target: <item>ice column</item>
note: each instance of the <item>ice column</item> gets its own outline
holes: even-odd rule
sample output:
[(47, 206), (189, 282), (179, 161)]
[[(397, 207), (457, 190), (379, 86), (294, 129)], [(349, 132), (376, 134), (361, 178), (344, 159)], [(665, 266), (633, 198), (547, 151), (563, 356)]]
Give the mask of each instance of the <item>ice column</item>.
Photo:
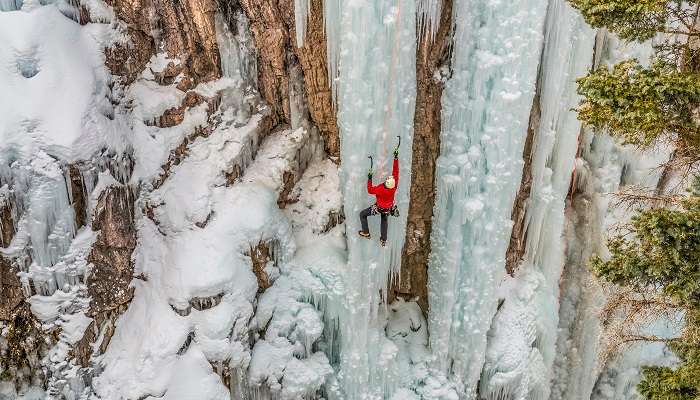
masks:
[(505, 254), (511, 229), (510, 215), (515, 195), (521, 179), (523, 146), (527, 131), (527, 125), (534, 95), (547, 3), (537, 0), (507, 2), (480, 1), (455, 1), (454, 18), (456, 25), (452, 78), (447, 82), (443, 96), (443, 125), (441, 154), (437, 166), (437, 192), (432, 238), (433, 251), (429, 268), (429, 329), (435, 367), (452, 376), (464, 393), (465, 398), (473, 398), (484, 360), (486, 334), (497, 306), (496, 289), (505, 272)]
[(591, 66), (595, 33), (564, 0), (550, 0), (546, 19), (545, 42), (539, 77), (539, 115), (532, 119), (533, 138), (531, 170), (531, 190), (524, 223), (526, 227), (526, 245), (524, 257), (514, 277), (506, 281), (502, 289), (504, 301), (491, 329), (480, 393), (486, 398), (548, 399), (555, 352), (559, 302), (559, 282), (564, 263), (565, 243), (563, 232), (567, 200), (578, 144), (580, 124), (573, 109), (577, 104), (576, 79), (584, 75)]
[[(397, 275), (405, 233), (405, 217), (408, 207), (413, 117), (416, 91), (415, 76), (416, 9), (414, 0), (399, 0), (388, 2), (326, 2), (325, 9), (331, 76), (339, 76), (333, 83), (337, 95), (342, 159), (341, 172), (348, 237), (348, 263), (344, 278), (347, 291), (345, 302), (346, 311), (341, 320), (341, 358), (340, 385), (347, 399), (370, 398), (381, 399), (391, 395), (397, 384), (398, 370), (394, 362), (397, 348), (385, 335), (385, 302), (390, 276)], [(379, 247), (379, 216), (371, 219), (372, 240), (358, 238), (359, 212), (373, 203), (375, 199), (366, 192), (367, 171), (369, 166), (368, 155), (374, 155), (376, 185), (391, 173), (392, 151), (399, 135), (402, 139), (400, 159), (401, 171), (396, 201), (403, 215), (399, 218), (390, 217), (387, 248)], [(337, 57), (337, 73), (334, 61)]]
[[(603, 366), (598, 357), (602, 329), (598, 314), (605, 301), (605, 294), (586, 267), (589, 258), (593, 253), (604, 254), (607, 233), (612, 226), (627, 221), (632, 214), (623, 207), (616, 208), (611, 203), (612, 197), (607, 193), (614, 193), (628, 185), (632, 185), (651, 190), (655, 190), (662, 169), (657, 167), (669, 158), (670, 150), (663, 149), (642, 153), (629, 146), (623, 146), (607, 135), (585, 130), (580, 139), (581, 156), (577, 161), (576, 191), (570, 213), (571, 226), (568, 241), (569, 250), (562, 279), (561, 308), (559, 314), (559, 333), (554, 372), (554, 385), (550, 400), (613, 399), (638, 398), (634, 388), (639, 380), (639, 365), (658, 362), (660, 358), (668, 356), (660, 346), (646, 344), (625, 348), (624, 354)], [(652, 51), (651, 45), (624, 44), (607, 33), (600, 32), (596, 41), (596, 65), (610, 65), (627, 58), (637, 58), (643, 63), (648, 62)]]

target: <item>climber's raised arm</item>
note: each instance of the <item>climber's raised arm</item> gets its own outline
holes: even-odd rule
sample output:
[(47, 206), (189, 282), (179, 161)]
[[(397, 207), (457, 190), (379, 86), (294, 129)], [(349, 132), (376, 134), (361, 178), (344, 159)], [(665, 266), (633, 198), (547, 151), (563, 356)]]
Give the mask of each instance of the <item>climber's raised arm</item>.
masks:
[(372, 170), (370, 168), (370, 170), (368, 173), (367, 186), (367, 190), (368, 194), (376, 194), (375, 190), (373, 186), (372, 178), (373, 174)]
[(394, 157), (392, 170), (392, 174), (396, 183), (396, 185), (398, 185), (399, 179), (399, 169), (398, 152), (398, 148), (394, 150)]

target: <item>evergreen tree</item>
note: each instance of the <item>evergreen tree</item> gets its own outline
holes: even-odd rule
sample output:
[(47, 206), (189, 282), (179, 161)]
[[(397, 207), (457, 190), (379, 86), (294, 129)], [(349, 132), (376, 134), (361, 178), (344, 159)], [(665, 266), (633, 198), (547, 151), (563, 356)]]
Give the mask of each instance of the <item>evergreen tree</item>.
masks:
[(700, 154), (700, 125), (698, 121), (698, 107), (700, 100), (700, 33), (697, 29), (700, 1), (683, 2), (678, 0), (570, 0), (571, 4), (581, 12), (585, 20), (594, 27), (605, 28), (627, 40), (645, 41), (659, 34), (666, 34), (666, 40), (656, 45), (656, 58), (649, 67), (642, 67), (637, 60), (624, 60), (610, 69), (601, 67), (578, 80), (578, 92), (584, 98), (578, 109), (580, 118), (583, 122), (623, 139), (625, 143), (646, 147), (658, 141), (674, 142), (679, 141), (684, 154)]
[(657, 292), (668, 307), (684, 315), (685, 328), (680, 338), (662, 338), (681, 361), (676, 368), (662, 367), (645, 367), (643, 380), (638, 387), (639, 392), (648, 400), (683, 400), (700, 399), (700, 179), (694, 185), (690, 196), (680, 204), (678, 209), (653, 208), (641, 211), (632, 220), (631, 235), (613, 237), (609, 242), (610, 258), (605, 260), (595, 256), (592, 260), (593, 271), (600, 277), (612, 283), (633, 288), (640, 293)]
[[(591, 26), (607, 29), (625, 40), (644, 41), (657, 38), (655, 57), (647, 68), (635, 60), (624, 60), (611, 68), (601, 67), (578, 80), (578, 92), (583, 98), (577, 110), (580, 118), (585, 124), (642, 148), (661, 141), (672, 145), (693, 163), (700, 159), (700, 34), (698, 30), (700, 1), (660, 0), (569, 0)], [(639, 335), (630, 340), (662, 340), (677, 356), (680, 362), (674, 367), (645, 367), (643, 380), (638, 387), (639, 393), (648, 400), (700, 400), (700, 180), (696, 180), (688, 197), (674, 208), (655, 208), (639, 211), (631, 221), (631, 234), (613, 237), (609, 242), (610, 257), (606, 260), (595, 256), (592, 261), (594, 272), (603, 280), (632, 289), (632, 300), (640, 305), (649, 300), (683, 318), (686, 326), (679, 338), (658, 338)], [(653, 293), (654, 299), (647, 300), (648, 293)]]

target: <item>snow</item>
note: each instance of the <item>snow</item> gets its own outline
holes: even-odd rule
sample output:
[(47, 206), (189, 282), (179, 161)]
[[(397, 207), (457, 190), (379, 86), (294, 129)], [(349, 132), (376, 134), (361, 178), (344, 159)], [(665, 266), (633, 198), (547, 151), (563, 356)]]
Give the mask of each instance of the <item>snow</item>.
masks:
[[(269, 135), (258, 145), (261, 114), (248, 117), (237, 112), (235, 101), (229, 101), (229, 97), (241, 95), (235, 88), (224, 92), (218, 125), (210, 135), (197, 138), (189, 144), (185, 158), (173, 167), (163, 185), (145, 195), (142, 200), (153, 207), (152, 220), (144, 215), (137, 216), (139, 241), (134, 256), (137, 274), (143, 274), (147, 281), (135, 281), (134, 299), (126, 312), (118, 321), (116, 331), (108, 350), (100, 360), (106, 370), (94, 380), (97, 393), (104, 398), (114, 398), (128, 385), (128, 397), (137, 397), (147, 394), (171, 393), (183, 357), (201, 357), (228, 367), (233, 375), (250, 367), (250, 387), (230, 387), (233, 392), (277, 391), (287, 398), (296, 398), (298, 393), (316, 393), (331, 369), (324, 354), (311, 352), (311, 346), (321, 335), (323, 328), (320, 315), (311, 304), (299, 301), (303, 296), (299, 290), (288, 295), (282, 284), (287, 279), (284, 271), (292, 261), (296, 248), (291, 223), (276, 202), (284, 185), (283, 176), (285, 172), (301, 174), (309, 163), (316, 162), (322, 147), (315, 133), (303, 127), (293, 130), (280, 130)], [(273, 286), (259, 296), (257, 280), (247, 253), (260, 243), (268, 244), (273, 254), (266, 271), (283, 270), (280, 277), (270, 276)], [(286, 363), (279, 365), (280, 375), (256, 380), (256, 368), (269, 357), (274, 358), (267, 342), (301, 358), (289, 361), (296, 367), (285, 370)], [(202, 381), (210, 381), (210, 371), (191, 360), (183, 365)], [(267, 314), (268, 321), (259, 322), (265, 336), (250, 335), (255, 325), (249, 325), (257, 306), (256, 322)], [(228, 181), (224, 174), (236, 165), (244, 173), (234, 181)], [(281, 304), (267, 302), (267, 298), (274, 298), (278, 292), (286, 301)], [(206, 393), (217, 399), (218, 391)], [(257, 388), (263, 381), (271, 387)], [(149, 338), (134, 342), (134, 336)], [(149, 319), (149, 324), (144, 327), (143, 318)], [(284, 305), (292, 307), (277, 310)]]
[[(307, 120), (300, 68), (290, 68), (291, 124), (261, 138), (260, 129), (268, 110), (256, 93), (257, 68), (250, 30), (242, 12), (229, 21), (215, 16), (223, 78), (198, 85), (193, 91), (210, 99), (221, 98), (214, 113), (206, 103), (185, 111), (183, 123), (164, 129), (153, 123), (167, 110), (181, 105), (186, 93), (157, 81), (156, 74), (181, 61), (159, 50), (135, 82), (124, 88), (106, 72), (102, 48), (124, 37), (110, 7), (99, 0), (82, 1), (96, 22), (82, 26), (72, 20), (77, 9), (63, 0), (42, 5), (36, 0), (0, 0), (0, 88), (4, 119), (0, 120), (0, 196), (14, 205), (17, 234), (2, 254), (19, 262), (32, 258), (20, 274), (32, 311), (46, 328), (61, 330), (43, 365), (50, 371), (49, 388), (67, 398), (77, 398), (88, 383), (99, 398), (232, 399), (445, 399), (521, 399), (633, 398), (641, 364), (669, 359), (661, 346), (639, 346), (601, 365), (596, 355), (600, 327), (595, 313), (604, 299), (581, 265), (586, 254), (605, 251), (600, 239), (606, 229), (629, 215), (611, 208), (607, 193), (631, 183), (654, 187), (659, 175), (652, 171), (669, 153), (640, 155), (605, 136), (581, 135), (583, 157), (576, 159), (580, 126), (570, 108), (576, 105), (575, 81), (590, 65), (594, 34), (564, 0), (507, 2), (484, 0), (454, 3), (455, 43), (452, 70), (436, 70), (435, 79), (444, 82), (442, 146), (438, 169), (427, 322), (414, 298), (386, 303), (386, 294), (400, 267), (408, 202), (414, 103), (416, 33), (434, 36), (442, 9), (440, 0), (381, 2), (324, 0), (329, 72), (342, 142), (340, 167), (324, 157), (317, 130)], [(119, 183), (137, 186), (134, 299), (120, 318), (106, 352), (86, 372), (69, 359), (71, 349), (91, 327), (84, 281), (91, 271), (86, 259), (97, 235), (90, 226), (76, 227), (66, 165), (76, 165), (84, 181), (89, 216), (105, 188)], [(396, 199), (403, 217), (390, 220), (388, 248), (357, 237), (358, 212), (374, 200), (364, 192), (367, 155), (374, 155), (376, 178), (387, 176), (396, 135), (402, 136), (401, 179)], [(528, 200), (526, 253), (514, 277), (506, 276), (504, 256), (512, 226), (511, 209), (521, 179), (523, 146), (538, 81), (541, 113), (533, 147), (531, 196)], [(631, 50), (600, 34), (596, 54), (601, 63), (632, 54), (648, 54), (649, 48)], [(271, 287), (261, 291), (248, 254), (257, 244), (266, 244), (273, 253), (264, 270)], [(310, 0), (295, 0), (296, 46), (303, 46)], [(567, 197), (572, 169), (576, 168), (578, 188), (591, 199), (583, 208), (572, 209)], [(188, 148), (166, 172), (162, 167), (183, 142)], [(15, 397), (16, 388), (0, 382), (0, 397)], [(17, 398), (43, 398), (44, 393), (34, 387)], [(583, 234), (566, 228), (583, 220)]]
[(68, 292), (68, 293), (61, 290), (57, 290), (50, 296), (33, 296), (29, 301), (32, 313), (37, 316), (37, 318), (43, 322), (49, 322), (55, 320), (61, 312), (75, 297), (75, 293)]
[[(3, 89), (0, 99), (0, 104), (4, 117), (0, 122), (0, 151), (5, 155), (16, 154), (15, 158), (30, 158), (38, 151), (44, 151), (55, 157), (70, 160), (90, 157), (93, 151), (112, 139), (119, 140), (116, 136), (103, 134), (112, 107), (107, 97), (110, 77), (105, 67), (102, 49), (111, 39), (111, 28), (105, 24), (91, 24), (81, 26), (63, 15), (57, 5), (40, 6), (35, 2), (27, 2), (21, 11), (0, 12), (0, 35), (3, 39), (3, 44), (0, 48), (0, 85)], [(3, 1), (1, 8), (6, 9), (9, 2)]]
[(230, 400), (229, 391), (222, 383), (218, 375), (213, 372), (208, 360), (196, 346), (192, 346), (184, 355), (177, 360), (173, 367), (174, 372), (167, 384), (164, 395), (160, 396), (154, 393), (154, 397), (158, 397), (168, 400)]

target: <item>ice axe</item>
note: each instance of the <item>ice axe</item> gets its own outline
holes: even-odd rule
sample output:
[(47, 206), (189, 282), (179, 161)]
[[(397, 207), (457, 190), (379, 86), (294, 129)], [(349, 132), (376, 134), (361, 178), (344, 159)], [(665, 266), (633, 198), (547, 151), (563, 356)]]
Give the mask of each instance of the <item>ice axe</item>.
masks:
[(399, 149), (401, 144), (401, 136), (397, 136), (398, 140), (398, 143), (396, 147), (393, 152), (395, 158), (398, 158)]

